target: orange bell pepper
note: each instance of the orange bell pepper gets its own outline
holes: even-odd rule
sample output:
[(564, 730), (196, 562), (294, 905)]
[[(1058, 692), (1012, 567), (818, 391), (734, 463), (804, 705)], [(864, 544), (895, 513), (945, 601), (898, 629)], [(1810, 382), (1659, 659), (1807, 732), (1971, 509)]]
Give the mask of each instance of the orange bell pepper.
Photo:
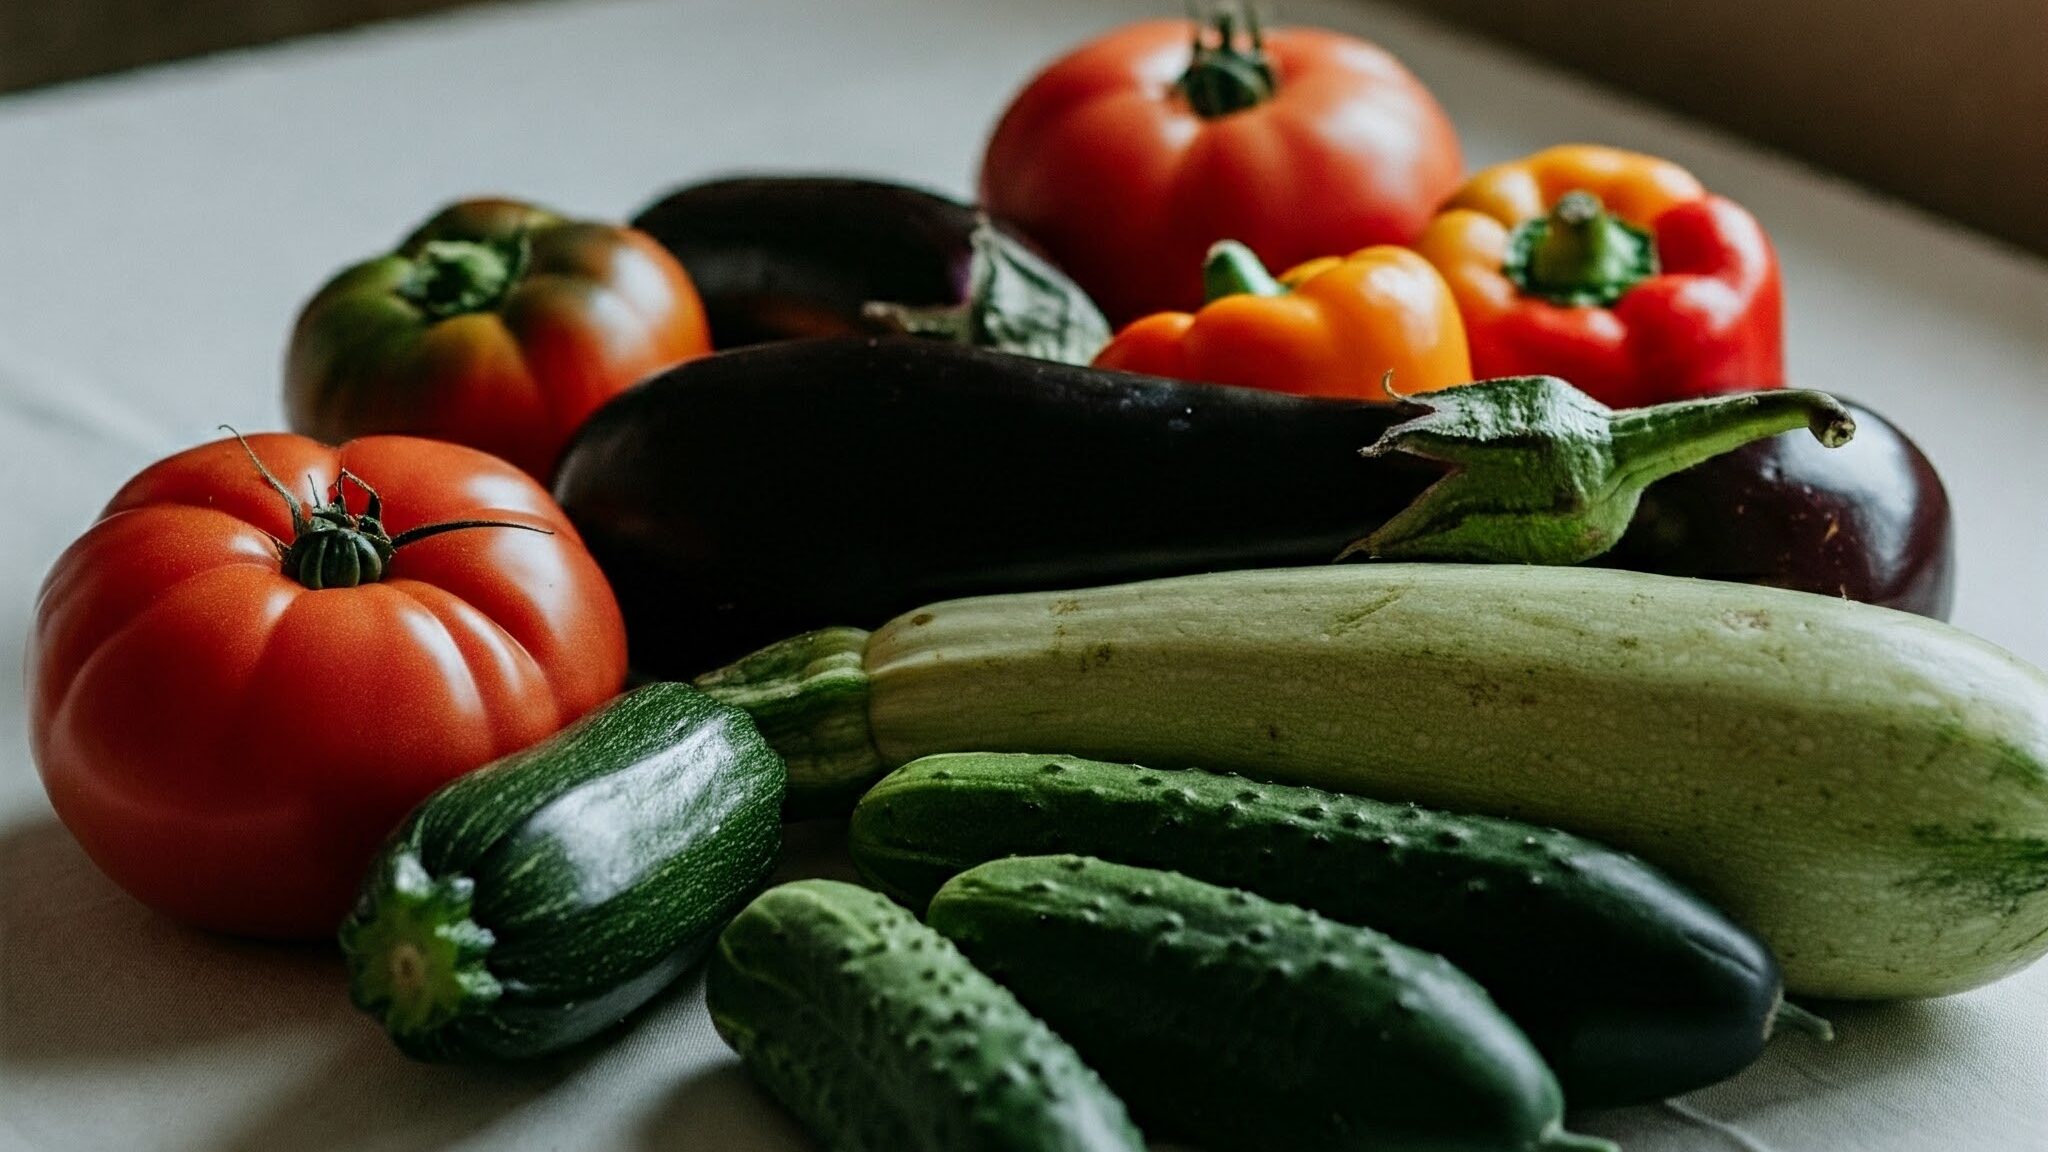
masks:
[(1415, 246), (1447, 280), (1464, 317), (1475, 371), (1482, 377), (1546, 374), (1562, 377), (1610, 407), (1634, 407), (1731, 391), (1781, 387), (1784, 382), (1781, 285), (1775, 255), (1759, 223), (1739, 205), (1708, 193), (1688, 171), (1666, 160), (1609, 147), (1565, 144), (1483, 170), (1456, 192)]
[(1393, 389), (1402, 394), (1433, 391), (1473, 380), (1464, 329), (1454, 298), (1439, 273), (1415, 252), (1394, 246), (1373, 246), (1344, 257), (1324, 257), (1301, 264), (1275, 280), (1246, 246), (1225, 240), (1212, 248), (1203, 270), (1207, 303), (1197, 313), (1160, 312), (1129, 323), (1095, 358), (1096, 366), (1189, 380), (1238, 385), (1296, 394), (1376, 399), (1384, 396), (1389, 372)]

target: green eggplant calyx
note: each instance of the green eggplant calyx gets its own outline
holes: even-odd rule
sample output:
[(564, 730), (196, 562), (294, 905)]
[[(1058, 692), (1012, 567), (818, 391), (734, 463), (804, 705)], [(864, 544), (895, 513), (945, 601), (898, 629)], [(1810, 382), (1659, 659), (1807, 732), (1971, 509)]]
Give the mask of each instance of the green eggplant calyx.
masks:
[(1112, 335), (1107, 320), (1081, 288), (1030, 249), (983, 217), (972, 230), (967, 299), (961, 304), (915, 305), (875, 301), (863, 306), (864, 317), (892, 331), (1076, 365), (1089, 364)]
[[(312, 500), (304, 504), (271, 472), (240, 433), (223, 425), (237, 439), (262, 477), (285, 501), (292, 517), (293, 535), (289, 542), (273, 537), (284, 572), (309, 589), (349, 588), (382, 580), (397, 549), (427, 537), (455, 530), (489, 527), (514, 528), (552, 536), (551, 530), (527, 524), (492, 520), (462, 520), (423, 525), (392, 536), (383, 524), (381, 498), (374, 487), (343, 467), (323, 503), (317, 482), (308, 477)], [(352, 513), (346, 504), (346, 485), (352, 483), (367, 496), (364, 512)]]
[(1205, 300), (1211, 302), (1232, 295), (1251, 295), (1265, 297), (1285, 295), (1290, 289), (1273, 277), (1251, 248), (1235, 240), (1221, 240), (1211, 247), (1204, 261), (1203, 278)]
[[(1207, 21), (1194, 21), (1190, 63), (1174, 85), (1198, 116), (1213, 119), (1251, 108), (1272, 99), (1278, 88), (1277, 76), (1265, 49), (1256, 9), (1226, 2), (1210, 14)], [(1242, 20), (1243, 36), (1238, 32)]]
[(495, 936), (470, 918), (474, 882), (462, 875), (432, 877), (411, 849), (403, 847), (387, 856), (357, 909), (341, 928), (340, 943), (349, 966), (351, 998), (358, 1008), (380, 1020), (392, 1036), (403, 1042), (429, 1033), (497, 1001), (505, 989), (485, 963)]
[(469, 313), (487, 311), (497, 306), (518, 282), (530, 260), (531, 248), (527, 234), (521, 232), (499, 241), (427, 240), (412, 257), (411, 269), (395, 291), (432, 319), (438, 320)]
[(1612, 304), (1641, 281), (1657, 274), (1659, 267), (1655, 244), (1649, 233), (1609, 213), (1596, 195), (1577, 189), (1562, 196), (1547, 215), (1530, 219), (1514, 229), (1508, 240), (1502, 271), (1522, 292), (1564, 306), (1604, 306)]
[(1401, 512), (1349, 547), (1339, 557), (1570, 565), (1594, 558), (1611, 548), (1627, 529), (1644, 489), (1659, 479), (1765, 437), (1805, 428), (1827, 447), (1838, 447), (1854, 436), (1855, 422), (1839, 402), (1822, 392), (1775, 390), (1725, 395), (1616, 412), (1552, 376), (1493, 379), (1412, 398), (1402, 403), (1417, 416), (1395, 426), (1361, 452), (1370, 458), (1399, 452), (1448, 466), (1449, 471)]
[(791, 818), (846, 810), (887, 767), (873, 741), (868, 712), (869, 680), (864, 665), (869, 632), (853, 628), (832, 628), (807, 633), (772, 644), (728, 666), (699, 676), (693, 685), (714, 699), (750, 712), (761, 735), (786, 762), (791, 783), (784, 814)]

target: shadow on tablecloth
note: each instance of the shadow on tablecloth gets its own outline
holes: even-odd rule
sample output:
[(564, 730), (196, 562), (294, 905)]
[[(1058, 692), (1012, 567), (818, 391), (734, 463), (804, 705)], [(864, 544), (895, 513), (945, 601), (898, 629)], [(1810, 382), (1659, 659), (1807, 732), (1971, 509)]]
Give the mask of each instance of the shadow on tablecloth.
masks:
[(340, 957), (328, 949), (227, 939), (186, 929), (146, 909), (104, 878), (53, 816), (0, 829), (0, 1065), (115, 1062), (208, 1046), (251, 1031), (286, 1031), (348, 1010), (335, 994), (343, 979)]

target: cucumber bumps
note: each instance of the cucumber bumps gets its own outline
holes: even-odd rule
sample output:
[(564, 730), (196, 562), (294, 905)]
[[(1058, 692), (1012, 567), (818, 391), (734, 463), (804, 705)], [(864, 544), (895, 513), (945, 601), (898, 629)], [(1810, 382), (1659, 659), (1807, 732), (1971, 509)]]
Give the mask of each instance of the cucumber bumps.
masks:
[(939, 936), (879, 893), (831, 880), (805, 880), (770, 889), (747, 907), (721, 934), (707, 975), (706, 1000), (716, 1028), (759, 1079), (835, 1152), (1143, 1152), (1144, 1143), (1119, 1102), (1070, 1048)]
[(1299, 908), (1167, 873), (1074, 856), (1012, 858), (980, 865), (949, 881), (932, 900), (927, 920), (1076, 1047), (1149, 1127), (1220, 1150), (1422, 1150), (1455, 1152), (1613, 1149), (1608, 1142), (1563, 1131), (1561, 1090), (1528, 1041), (1477, 985), (1441, 957), (1415, 951), (1370, 930), (1338, 924)]
[(909, 907), (923, 909), (942, 882), (976, 864), (997, 858), (1067, 852), (1164, 869), (1314, 910), (1335, 920), (1380, 930), (1411, 946), (1443, 955), (1483, 985), (1543, 1054), (1576, 1108), (1642, 1103), (1689, 1091), (1733, 1075), (1759, 1057), (1781, 1009), (1780, 969), (1760, 941), (1682, 887), (1634, 857), (1568, 834), (1510, 820), (1455, 814), (1194, 770), (1159, 770), (1066, 757), (964, 752), (923, 758), (893, 772), (862, 798), (852, 817), (848, 845), (867, 879)]

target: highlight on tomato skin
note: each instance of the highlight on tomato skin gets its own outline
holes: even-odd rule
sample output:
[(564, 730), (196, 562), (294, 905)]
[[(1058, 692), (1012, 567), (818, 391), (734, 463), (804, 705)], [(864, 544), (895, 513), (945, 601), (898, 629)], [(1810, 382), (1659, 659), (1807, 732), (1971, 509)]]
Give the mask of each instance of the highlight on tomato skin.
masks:
[(565, 218), (551, 211), (509, 199), (473, 199), (452, 204), (424, 223), (393, 250), (340, 271), (306, 303), (296, 322), (285, 357), (284, 399), (291, 429), (331, 443), (378, 432), (420, 435), (466, 444), (505, 458), (545, 483), (568, 437), (596, 407), (642, 379), (713, 349), (704, 307), (684, 266), (654, 239), (634, 228)]
[(128, 481), (93, 525), (59, 557), (41, 588), (27, 661), (32, 753), (54, 809), (99, 868), (136, 898), (176, 920), (207, 929), (268, 938), (320, 938), (331, 934), (351, 903), (366, 861), (409, 809), (446, 781), (546, 737), (618, 692), (626, 669), (624, 625), (607, 581), (548, 492), (510, 463), (458, 444), (380, 435), (333, 446), (276, 432), (221, 439), (165, 458)]
[(1120, 326), (1150, 312), (1194, 310), (1202, 302), (1201, 260), (1211, 245), (1226, 238), (1243, 242), (1270, 268), (1287, 268), (1321, 255), (1415, 241), (1462, 176), (1463, 160), (1455, 128), (1434, 95), (1393, 56), (1370, 42), (1329, 30), (1303, 27), (1260, 28), (1254, 15), (1225, 7), (1202, 22), (1168, 19), (1127, 24), (1073, 49), (1030, 80), (1003, 113), (987, 145), (979, 173), (979, 197), (987, 211), (1022, 228)]

